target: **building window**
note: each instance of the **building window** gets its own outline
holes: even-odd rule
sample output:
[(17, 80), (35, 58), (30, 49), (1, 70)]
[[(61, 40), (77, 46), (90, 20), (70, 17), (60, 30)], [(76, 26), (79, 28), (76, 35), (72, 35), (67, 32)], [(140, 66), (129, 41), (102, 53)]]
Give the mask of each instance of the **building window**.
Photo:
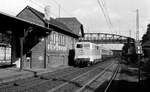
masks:
[(59, 33), (58, 38), (58, 45), (62, 44), (61, 43), (61, 35)]
[(66, 44), (66, 36), (64, 36), (64, 47)]
[(63, 34), (62, 39), (62, 45), (65, 45), (65, 36)]
[(62, 36), (62, 45), (64, 45), (64, 36)]
[(57, 43), (56, 42), (56, 34), (54, 32), (53, 37), (53, 44)]
[(60, 39), (60, 45), (63, 45), (63, 36), (61, 34)]
[(57, 44), (58, 42), (58, 34), (56, 33), (55, 36), (55, 40)]

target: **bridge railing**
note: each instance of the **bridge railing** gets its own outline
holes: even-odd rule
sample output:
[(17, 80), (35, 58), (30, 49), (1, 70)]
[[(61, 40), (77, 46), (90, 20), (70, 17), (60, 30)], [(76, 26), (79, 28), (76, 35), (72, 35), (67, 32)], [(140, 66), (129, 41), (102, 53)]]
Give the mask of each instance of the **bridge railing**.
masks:
[(85, 32), (84, 37), (80, 38), (79, 41), (86, 41), (96, 43), (126, 43), (128, 40), (132, 41), (133, 40), (134, 42), (134, 39), (129, 37), (119, 35), (111, 34), (97, 33), (98, 34), (94, 33), (86, 33)]

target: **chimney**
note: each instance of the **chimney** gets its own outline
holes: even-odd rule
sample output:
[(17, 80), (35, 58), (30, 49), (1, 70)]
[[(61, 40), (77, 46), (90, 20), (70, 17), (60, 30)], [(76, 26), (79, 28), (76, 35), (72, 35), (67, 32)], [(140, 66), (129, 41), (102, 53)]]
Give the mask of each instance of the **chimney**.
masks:
[(50, 20), (51, 14), (51, 8), (48, 4), (46, 7), (45, 5), (44, 12), (44, 16), (45, 14), (44, 19), (49, 20)]

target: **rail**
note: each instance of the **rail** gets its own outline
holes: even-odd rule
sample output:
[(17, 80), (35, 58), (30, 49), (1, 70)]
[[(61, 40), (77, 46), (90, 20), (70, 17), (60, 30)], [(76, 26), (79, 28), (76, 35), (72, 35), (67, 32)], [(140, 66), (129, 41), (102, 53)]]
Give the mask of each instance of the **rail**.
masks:
[(107, 92), (109, 88), (110, 88), (113, 81), (116, 77), (118, 73), (120, 70), (120, 63), (119, 63), (115, 71), (110, 79), (110, 80), (107, 86), (104, 91), (105, 92)]
[(113, 64), (112, 64), (107, 67), (100, 73), (91, 80), (88, 82), (86, 84), (76, 91), (77, 92), (81, 92), (89, 85), (94, 81), (96, 80), (105, 73), (106, 70), (110, 68)]
[[(103, 66), (98, 66), (100, 67), (97, 67), (89, 71), (82, 74), (81, 75), (74, 78), (69, 81), (73, 81), (91, 72), (96, 70), (97, 69), (102, 67)], [(52, 92), (56, 91), (56, 90), (61, 88), (66, 85), (70, 83), (66, 82), (62, 84), (48, 91), (48, 92)], [(108, 68), (112, 66), (113, 64), (113, 63), (107, 67)], [(105, 69), (106, 69), (106, 68), (105, 67)], [(103, 69), (103, 71), (104, 71), (104, 70)]]

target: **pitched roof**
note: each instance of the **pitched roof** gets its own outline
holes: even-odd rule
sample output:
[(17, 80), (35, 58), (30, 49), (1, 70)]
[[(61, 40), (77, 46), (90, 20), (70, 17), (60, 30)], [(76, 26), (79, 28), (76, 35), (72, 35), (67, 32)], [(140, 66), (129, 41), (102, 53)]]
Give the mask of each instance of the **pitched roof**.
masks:
[(48, 23), (52, 26), (56, 27), (62, 30), (73, 34), (75, 35), (77, 35), (73, 33), (72, 30), (71, 30), (64, 24), (56, 20), (57, 19), (50, 18), (50, 22), (49, 20), (45, 20), (44, 18), (44, 14), (41, 12), (29, 6), (28, 6), (24, 8), (17, 16), (25, 9), (27, 8), (31, 11), (38, 17), (40, 17), (38, 18), (44, 22), (44, 23)]
[(29, 9), (31, 11), (44, 22), (46, 21), (43, 21), (44, 14), (37, 10), (36, 10), (33, 8), (29, 6), (26, 6), (23, 10), (16, 15), (17, 16), (19, 16), (25, 9)]
[[(57, 18), (55, 19), (63, 23), (69, 28), (73, 31), (74, 34), (79, 35), (79, 29), (83, 37), (84, 33), (83, 25), (78, 21), (78, 19), (74, 17), (73, 17), (65, 17), (61, 18)], [(74, 25), (79, 25), (77, 29), (77, 26)]]
[(69, 21), (67, 22), (72, 22), (76, 23), (81, 24), (77, 19), (76, 17), (65, 17), (61, 18), (57, 18), (57, 20), (67, 21), (65, 22)]
[[(13, 28), (17, 29), (18, 27), (18, 29), (29, 26), (30, 25), (34, 27), (39, 28), (45, 31), (41, 32), (45, 34), (45, 33), (50, 31), (48, 30), (50, 29), (43, 27), (45, 26), (41, 25), (31, 22), (27, 20), (24, 20), (24, 19), (9, 15), (5, 13), (0, 12), (0, 16), (1, 22), (0, 20), (1, 28)], [(17, 31), (19, 30), (10, 30), (13, 32), (18, 35), (23, 35), (24, 31), (19, 31), (21, 30)], [(7, 31), (5, 30), (0, 30), (2, 32)], [(17, 25), (17, 27), (13, 26), (16, 25)]]
[(64, 24), (52, 18), (51, 18), (49, 22), (48, 20), (48, 23), (60, 28), (66, 31), (73, 33), (72, 30), (71, 30)]

